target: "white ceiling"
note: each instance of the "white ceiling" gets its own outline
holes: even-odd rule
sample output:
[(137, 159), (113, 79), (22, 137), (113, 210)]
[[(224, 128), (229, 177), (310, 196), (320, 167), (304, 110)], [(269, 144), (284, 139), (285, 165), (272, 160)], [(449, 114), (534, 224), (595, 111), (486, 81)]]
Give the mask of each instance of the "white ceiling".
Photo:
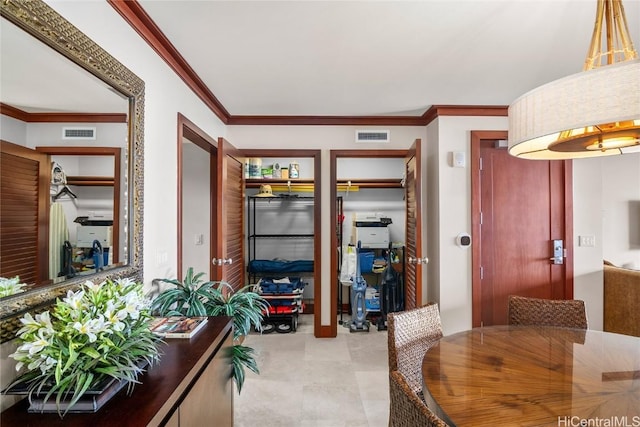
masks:
[(128, 112), (128, 102), (126, 98), (114, 92), (109, 86), (11, 23), (2, 18), (0, 26), (0, 101), (26, 112), (34, 113), (43, 112), (122, 113)]
[[(137, 0), (231, 115), (419, 115), (432, 105), (508, 105), (525, 92), (549, 81), (581, 71), (588, 49), (595, 20), (596, 0), (520, 0), (326, 1), (175, 1)], [(640, 0), (625, 0), (624, 5), (633, 41), (640, 44)]]
[[(545, 83), (582, 70), (595, 20), (596, 0), (465, 0), (379, 1), (253, 1), (137, 0), (231, 115), (318, 115), (339, 116), (380, 115), (420, 115), (432, 105), (508, 105), (525, 92)], [(48, 57), (43, 52), (31, 53), (25, 48), (12, 51), (11, 27), (3, 20), (2, 24), (1, 101), (24, 107), (25, 111), (41, 111), (55, 99), (57, 111), (113, 112), (123, 110), (110, 102), (100, 106), (87, 105), (87, 100), (101, 99), (96, 95), (74, 97), (81, 90), (75, 89), (60, 93), (64, 85), (39, 84), (58, 80), (54, 77), (55, 61), (49, 58), (46, 67), (28, 63), (27, 70), (45, 70), (45, 77), (26, 77), (25, 69), (16, 75), (8, 66), (23, 59)], [(631, 35), (637, 50), (640, 43), (640, 0), (623, 0)], [(22, 80), (41, 87), (33, 99), (18, 99)], [(83, 79), (74, 72), (60, 70), (67, 81), (79, 82)], [(57, 92), (49, 93), (47, 87), (58, 88)]]

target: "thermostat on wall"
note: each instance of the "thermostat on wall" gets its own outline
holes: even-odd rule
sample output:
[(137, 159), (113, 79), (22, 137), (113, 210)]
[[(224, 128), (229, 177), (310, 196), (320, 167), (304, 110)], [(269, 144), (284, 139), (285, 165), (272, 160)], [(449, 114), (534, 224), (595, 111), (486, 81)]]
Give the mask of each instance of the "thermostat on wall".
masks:
[(464, 247), (469, 247), (471, 244), (471, 236), (467, 233), (460, 233), (456, 238), (456, 242), (459, 246)]
[(453, 167), (464, 168), (466, 165), (466, 153), (464, 152), (454, 152), (452, 153)]

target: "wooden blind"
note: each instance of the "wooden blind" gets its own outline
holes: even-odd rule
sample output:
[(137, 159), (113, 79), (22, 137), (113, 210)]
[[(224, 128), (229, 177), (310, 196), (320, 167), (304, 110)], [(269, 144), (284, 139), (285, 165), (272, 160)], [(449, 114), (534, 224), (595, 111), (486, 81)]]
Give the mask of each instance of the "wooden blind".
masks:
[[(1, 195), (0, 216), (0, 276), (5, 277), (19, 276), (22, 283), (32, 284), (39, 283), (47, 274), (46, 270), (48, 229), (46, 211), (46, 200), (41, 199), (42, 173), (41, 160), (46, 160), (46, 156), (38, 154), (29, 149), (2, 142), (2, 150), (0, 154), (0, 191)], [(38, 227), (42, 221), (42, 227)]]
[(229, 156), (227, 164), (227, 175), (225, 192), (227, 228), (226, 232), (227, 240), (227, 257), (235, 261), (225, 268), (225, 279), (236, 289), (243, 287), (245, 282), (244, 271), (244, 240), (243, 235), (244, 225), (243, 172), (244, 164)]
[[(416, 257), (417, 238), (416, 231), (416, 211), (417, 207), (415, 189), (415, 163), (416, 161), (415, 157), (406, 164), (406, 240), (405, 257)], [(405, 267), (405, 309), (409, 310), (417, 307), (417, 292), (416, 288), (417, 280), (416, 264), (406, 262)]]

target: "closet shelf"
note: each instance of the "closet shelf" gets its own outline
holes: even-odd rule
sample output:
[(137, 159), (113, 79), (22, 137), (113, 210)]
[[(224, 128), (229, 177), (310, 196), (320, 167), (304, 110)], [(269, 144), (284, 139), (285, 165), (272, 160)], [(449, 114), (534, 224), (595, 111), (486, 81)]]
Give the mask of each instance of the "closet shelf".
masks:
[(248, 237), (251, 238), (276, 238), (280, 239), (289, 238), (314, 238), (314, 234), (252, 234)]
[(347, 186), (350, 184), (361, 188), (401, 188), (403, 187), (401, 179), (392, 178), (390, 179), (342, 179), (338, 180), (337, 184)]
[(114, 186), (114, 177), (90, 176), (67, 176), (67, 185), (86, 186)]
[[(360, 188), (403, 188), (402, 180), (397, 178), (389, 179), (342, 179), (338, 180), (337, 185), (340, 191), (345, 191), (348, 189), (351, 191), (356, 191)], [(296, 189), (300, 187), (313, 187), (314, 181), (307, 179), (292, 179), (288, 180), (278, 179), (245, 179), (245, 186), (248, 188), (259, 188), (260, 185), (267, 184), (273, 187), (277, 186), (279, 190), (273, 189), (276, 191), (282, 191), (282, 187)]]

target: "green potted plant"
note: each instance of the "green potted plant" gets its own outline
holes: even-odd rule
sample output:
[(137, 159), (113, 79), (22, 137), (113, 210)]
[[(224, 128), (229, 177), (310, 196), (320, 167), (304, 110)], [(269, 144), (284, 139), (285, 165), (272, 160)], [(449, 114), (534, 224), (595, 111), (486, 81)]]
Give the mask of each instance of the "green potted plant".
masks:
[[(150, 303), (142, 293), (143, 284), (124, 278), (112, 280), (108, 279), (99, 285), (87, 280), (77, 291), (69, 290), (65, 298), (60, 299), (48, 310), (33, 316), (28, 312), (20, 319), (23, 326), (18, 332), (18, 346), (16, 351), (9, 356), (17, 361), (16, 371), (23, 373), (4, 391), (8, 394), (28, 394), (31, 408), (39, 412), (56, 411), (62, 418), (69, 410), (93, 412), (119, 389), (128, 384), (130, 393), (147, 365), (152, 365), (158, 362), (160, 355), (159, 349), (160, 339), (151, 332), (149, 326), (151, 319)], [(90, 396), (105, 391), (103, 399)]]
[(234, 341), (232, 356), (233, 377), (240, 394), (245, 378), (245, 367), (258, 374), (259, 370), (254, 355), (254, 348), (242, 345), (245, 336), (254, 328), (258, 331), (262, 331), (262, 321), (264, 316), (268, 311), (268, 302), (249, 286), (236, 290), (226, 281), (205, 281), (201, 278), (206, 274), (202, 272), (194, 274), (193, 267), (189, 267), (183, 281), (175, 279), (162, 279), (163, 282), (173, 284), (176, 288), (170, 288), (161, 292), (152, 302), (152, 309), (161, 316), (228, 316), (233, 319)]

